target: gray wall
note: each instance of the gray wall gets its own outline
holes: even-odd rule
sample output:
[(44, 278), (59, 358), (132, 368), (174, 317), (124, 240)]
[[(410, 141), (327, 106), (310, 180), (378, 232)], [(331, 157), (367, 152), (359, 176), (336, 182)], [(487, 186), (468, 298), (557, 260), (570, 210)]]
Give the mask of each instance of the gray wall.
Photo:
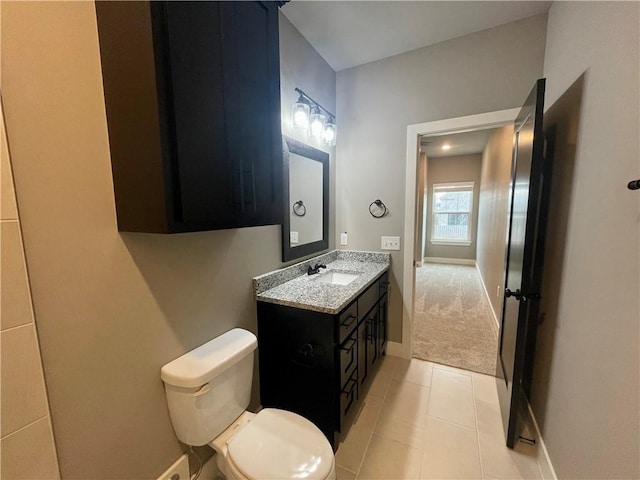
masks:
[[(256, 330), (256, 312), (251, 277), (281, 267), (280, 226), (273, 226), (177, 235), (123, 234), (117, 232), (94, 2), (2, 2), (2, 93), (19, 210), (21, 215), (27, 265), (32, 284), (33, 300), (62, 478), (156, 478), (178, 458), (182, 450), (172, 431), (159, 372), (163, 364), (235, 326)], [(283, 86), (292, 78), (302, 89), (321, 78), (316, 95), (330, 105), (334, 103), (335, 76), (325, 62), (307, 46), (301, 36), (283, 20)], [(289, 110), (290, 98), (283, 94), (283, 110)], [(258, 400), (254, 384), (253, 405)]]
[[(478, 220), (478, 211), (482, 162), (482, 154), (471, 154), (467, 155), (435, 158), (428, 158), (428, 165), (427, 188), (426, 194), (430, 200), (427, 207), (427, 219), (425, 256), (430, 257), (475, 260), (476, 256), (476, 251)], [(440, 245), (432, 243), (433, 188), (434, 184), (451, 182), (474, 182), (473, 199), (471, 222), (471, 245)]]
[[(538, 333), (532, 405), (559, 478), (639, 478), (640, 372), (639, 356), (640, 268), (640, 194), (626, 190), (626, 182), (640, 177), (639, 114), (639, 45), (640, 5), (636, 2), (554, 2), (549, 13), (544, 73), (548, 80), (546, 123), (558, 123), (558, 155), (550, 230), (548, 240), (543, 309), (548, 314)], [(576, 86), (564, 94), (584, 74), (583, 93)]]
[[(406, 125), (516, 107), (522, 104), (536, 79), (542, 75), (545, 39), (546, 19), (544, 15), (516, 22), (342, 71), (337, 74), (338, 129), (337, 148), (337, 187), (336, 230), (349, 232), (349, 249), (380, 251), (380, 235), (404, 235), (404, 190), (415, 186), (405, 186)], [(392, 252), (392, 278), (390, 306), (390, 340), (401, 342), (403, 307), (401, 296), (403, 272), (403, 251)], [(381, 219), (372, 218), (367, 209), (369, 204), (380, 197), (390, 209), (389, 215)]]
[(478, 221), (476, 261), (483, 281), (491, 302), (491, 306), (496, 318), (499, 322), (501, 318), (505, 271), (505, 256), (509, 191), (511, 174), (513, 138), (514, 127), (510, 125), (495, 130), (491, 135), (483, 152)]

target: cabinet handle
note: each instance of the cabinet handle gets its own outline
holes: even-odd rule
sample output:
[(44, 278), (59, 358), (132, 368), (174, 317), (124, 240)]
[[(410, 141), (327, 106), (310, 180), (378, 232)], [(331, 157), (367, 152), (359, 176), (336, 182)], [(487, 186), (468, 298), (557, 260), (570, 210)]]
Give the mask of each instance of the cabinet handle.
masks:
[(356, 319), (356, 316), (354, 315), (349, 315), (347, 318), (342, 321), (340, 325), (347, 328), (351, 327)]
[(344, 387), (342, 391), (343, 394), (350, 395), (357, 384), (357, 380), (352, 378), (348, 380)]
[[(351, 351), (356, 343), (356, 340), (354, 339), (350, 339), (341, 346), (340, 349), (346, 351)], [(349, 346), (346, 345), (349, 344)]]

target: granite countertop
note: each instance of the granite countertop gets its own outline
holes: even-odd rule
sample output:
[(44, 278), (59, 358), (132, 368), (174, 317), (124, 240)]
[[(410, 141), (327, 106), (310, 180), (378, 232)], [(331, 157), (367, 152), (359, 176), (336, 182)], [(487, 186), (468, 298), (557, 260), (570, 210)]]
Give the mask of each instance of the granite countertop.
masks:
[[(334, 251), (319, 257), (311, 259), (293, 266), (254, 278), (255, 297), (257, 301), (272, 303), (332, 314), (338, 313), (352, 301), (371, 284), (380, 275), (390, 268), (390, 254), (384, 253), (345, 251)], [(348, 285), (339, 285), (319, 282), (320, 277), (331, 271), (338, 271), (360, 275)], [(321, 273), (309, 276), (305, 273), (307, 266), (317, 263), (326, 264), (327, 269), (321, 269)]]

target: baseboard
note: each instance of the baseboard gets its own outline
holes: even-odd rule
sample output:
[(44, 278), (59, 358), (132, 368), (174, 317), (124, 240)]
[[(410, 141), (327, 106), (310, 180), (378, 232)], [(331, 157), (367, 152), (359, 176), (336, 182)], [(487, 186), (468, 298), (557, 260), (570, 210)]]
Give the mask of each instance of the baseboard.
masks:
[(485, 283), (481, 272), (477, 264), (477, 262), (475, 265), (479, 275), (484, 292), (486, 297), (497, 328), (499, 333), (500, 329), (500, 325), (499, 320), (495, 311)]
[(387, 349), (386, 351), (387, 355), (392, 356), (403, 358), (404, 356), (404, 352), (405, 350), (402, 343), (401, 343), (389, 341), (387, 343)]
[(453, 264), (462, 265), (466, 265), (475, 266), (476, 264), (475, 260), (469, 259), (446, 258), (438, 257), (425, 257), (424, 260), (427, 263)]
[(527, 402), (528, 411), (534, 427), (536, 431), (537, 441), (543, 454), (542, 457), (537, 458), (543, 480), (559, 480), (553, 466), (541, 433), (530, 404)]

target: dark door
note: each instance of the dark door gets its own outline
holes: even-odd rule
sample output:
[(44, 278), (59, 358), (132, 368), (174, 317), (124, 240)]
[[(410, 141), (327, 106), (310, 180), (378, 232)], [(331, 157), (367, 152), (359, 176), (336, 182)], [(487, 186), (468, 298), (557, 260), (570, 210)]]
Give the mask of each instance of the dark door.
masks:
[(510, 192), (508, 239), (506, 257), (506, 272), (501, 334), (498, 358), (498, 390), (507, 446), (512, 449), (520, 436), (523, 414), (530, 385), (530, 370), (533, 359), (538, 318), (539, 295), (543, 261), (543, 253), (550, 182), (550, 158), (545, 158), (545, 141), (542, 130), (542, 125), (545, 79), (540, 79), (536, 83), (515, 121), (514, 143)]

